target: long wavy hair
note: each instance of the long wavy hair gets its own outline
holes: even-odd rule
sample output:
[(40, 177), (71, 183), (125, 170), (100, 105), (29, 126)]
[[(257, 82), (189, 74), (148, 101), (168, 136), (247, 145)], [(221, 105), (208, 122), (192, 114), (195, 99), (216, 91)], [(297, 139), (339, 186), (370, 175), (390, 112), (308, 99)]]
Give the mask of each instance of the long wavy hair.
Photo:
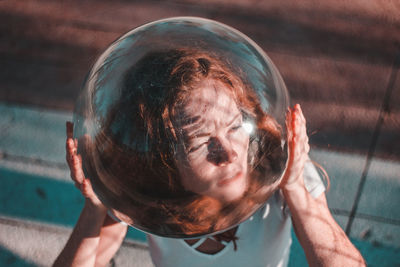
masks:
[[(277, 122), (263, 111), (254, 91), (243, 78), (236, 75), (228, 63), (207, 52), (185, 48), (148, 53), (127, 71), (121, 86), (120, 98), (108, 113), (107, 117), (100, 121), (100, 130), (93, 140), (86, 142), (85, 155), (85, 166), (96, 192), (104, 203), (113, 209), (118, 217), (140, 229), (162, 236), (177, 237), (193, 237), (220, 231), (239, 223), (264, 203), (270, 195), (265, 193), (265, 187), (274, 183), (280, 178), (284, 169), (287, 155), (281, 144), (281, 130)], [(256, 132), (249, 140), (248, 165), (249, 185), (243, 196), (238, 200), (225, 204), (215, 199), (188, 191), (182, 185), (179, 172), (176, 165), (176, 154), (178, 145), (182, 143), (182, 133), (176, 124), (179, 108), (186, 104), (192, 93), (205, 78), (221, 82), (229, 89), (244, 118), (252, 120), (257, 127)]]

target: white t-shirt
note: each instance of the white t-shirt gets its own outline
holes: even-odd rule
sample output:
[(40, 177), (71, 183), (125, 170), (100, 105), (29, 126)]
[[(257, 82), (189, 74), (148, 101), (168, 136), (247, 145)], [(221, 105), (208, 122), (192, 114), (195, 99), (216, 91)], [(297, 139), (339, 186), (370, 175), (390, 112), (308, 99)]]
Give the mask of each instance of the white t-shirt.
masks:
[[(291, 221), (289, 213), (281, 193), (278, 191), (272, 195), (265, 205), (261, 208), (247, 220), (239, 225), (236, 234), (239, 239), (236, 241), (238, 250), (234, 250), (233, 242), (229, 242), (221, 251), (213, 255), (203, 253), (196, 250), (194, 246), (190, 246), (182, 239), (166, 238), (148, 234), (147, 236), (149, 244), (150, 253), (154, 264), (158, 267), (172, 267), (187, 266), (191, 267), (202, 266), (216, 266), (220, 267), (227, 266), (250, 266), (254, 267), (263, 266), (286, 266), (288, 262), (291, 242)], [(308, 162), (305, 166), (304, 173), (305, 184), (307, 189), (313, 197), (318, 197), (325, 189), (323, 184), (317, 171), (312, 163)]]

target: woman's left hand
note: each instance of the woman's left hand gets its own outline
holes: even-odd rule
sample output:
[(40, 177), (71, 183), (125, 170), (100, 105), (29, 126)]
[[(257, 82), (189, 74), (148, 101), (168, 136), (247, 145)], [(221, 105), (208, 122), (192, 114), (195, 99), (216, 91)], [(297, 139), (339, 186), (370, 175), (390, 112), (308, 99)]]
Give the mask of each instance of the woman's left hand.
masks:
[(304, 117), (299, 104), (296, 104), (293, 108), (289, 108), (286, 117), (287, 138), (288, 146), (288, 162), (287, 167), (285, 171), (284, 176), (280, 184), (280, 188), (284, 190), (292, 190), (300, 186), (304, 186), (303, 175), (304, 166), (306, 161), (309, 160), (308, 153), (310, 148), (308, 142), (308, 137), (306, 131), (306, 121)]
[(282, 181), (280, 185), (286, 202), (290, 210), (290, 213), (297, 237), (303, 247), (309, 266), (366, 266), (363, 257), (351, 242), (341, 228), (335, 221), (328, 207), (324, 192), (315, 198), (309, 193), (305, 187), (303, 177), (303, 173), (305, 162), (309, 160), (308, 154), (309, 150), (308, 138), (306, 132), (306, 122), (301, 110), (300, 105), (296, 104), (294, 108), (289, 110), (286, 118), (288, 151), (288, 164)]

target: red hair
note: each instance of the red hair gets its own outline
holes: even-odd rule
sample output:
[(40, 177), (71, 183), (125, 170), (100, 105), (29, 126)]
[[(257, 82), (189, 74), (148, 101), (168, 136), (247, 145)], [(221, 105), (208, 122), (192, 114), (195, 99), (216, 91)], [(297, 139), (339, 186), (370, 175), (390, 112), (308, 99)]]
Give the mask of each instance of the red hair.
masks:
[[(162, 236), (176, 237), (189, 236), (193, 237), (223, 230), (240, 222), (238, 218), (244, 219), (264, 203), (270, 195), (264, 194), (262, 188), (275, 182), (281, 177), (286, 159), (286, 152), (281, 146), (281, 130), (275, 120), (263, 111), (253, 90), (242, 77), (234, 74), (228, 63), (209, 53), (188, 49), (177, 49), (149, 53), (127, 71), (121, 90), (121, 96), (110, 111), (104, 121), (100, 121), (101, 129), (92, 142), (87, 142), (86, 149), (85, 166), (96, 192), (104, 203), (112, 208), (129, 223), (143, 230)], [(250, 139), (248, 160), (250, 169), (251, 182), (246, 192), (240, 200), (224, 205), (214, 198), (199, 195), (185, 190), (180, 181), (180, 176), (175, 163), (177, 146), (182, 140), (182, 135), (175, 122), (179, 108), (185, 105), (191, 93), (205, 78), (223, 82), (231, 92), (243, 116), (253, 121), (257, 126), (257, 133)]]

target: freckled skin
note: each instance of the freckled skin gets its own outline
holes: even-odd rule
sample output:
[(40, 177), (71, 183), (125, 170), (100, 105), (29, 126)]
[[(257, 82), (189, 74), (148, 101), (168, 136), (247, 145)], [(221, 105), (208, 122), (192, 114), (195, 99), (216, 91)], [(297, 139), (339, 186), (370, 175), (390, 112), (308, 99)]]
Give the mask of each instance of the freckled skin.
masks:
[(191, 93), (190, 100), (183, 109), (181, 115), (192, 119), (189, 124), (181, 125), (185, 136), (185, 145), (180, 148), (177, 157), (177, 165), (180, 172), (183, 186), (188, 190), (198, 194), (213, 197), (223, 202), (227, 202), (235, 200), (241, 197), (247, 188), (247, 161), (249, 140), (249, 136), (242, 126), (242, 115), (235, 102), (228, 88), (222, 83), (212, 80), (206, 80), (195, 90)]

